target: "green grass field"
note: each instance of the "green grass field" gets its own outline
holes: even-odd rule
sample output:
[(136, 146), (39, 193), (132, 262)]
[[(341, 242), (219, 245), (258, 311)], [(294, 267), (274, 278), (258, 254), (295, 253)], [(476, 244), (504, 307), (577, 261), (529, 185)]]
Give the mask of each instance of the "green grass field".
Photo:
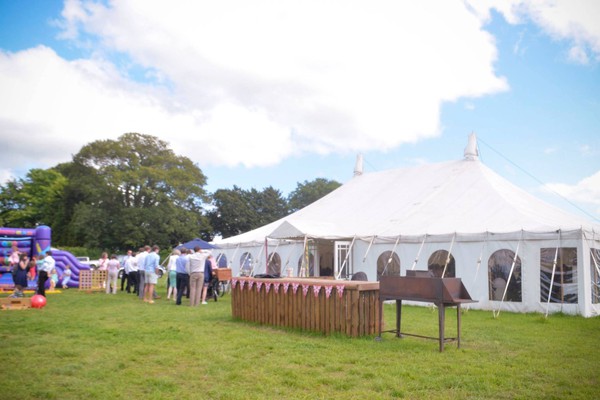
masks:
[[(592, 399), (600, 398), (600, 319), (553, 315), (546, 319), (542, 315), (502, 313), (499, 318), (493, 318), (492, 312), (468, 311), (463, 314), (462, 348), (450, 342), (443, 353), (438, 352), (438, 341), (409, 337), (398, 339), (388, 332), (380, 342), (371, 337), (355, 339), (337, 335), (327, 337), (319, 334), (279, 329), (235, 321), (231, 317), (230, 295), (196, 308), (177, 306), (167, 300), (162, 286), (158, 291), (162, 298), (152, 305), (145, 304), (131, 294), (85, 293), (70, 289), (60, 294), (48, 294), (48, 305), (42, 309), (0, 311), (0, 354), (3, 361), (0, 395), (2, 399), (389, 399)], [(429, 307), (404, 307), (403, 312), (403, 331), (436, 336), (438, 312)], [(455, 311), (447, 312), (447, 335), (455, 334)], [(384, 313), (387, 327), (393, 326), (394, 307), (386, 305)]]

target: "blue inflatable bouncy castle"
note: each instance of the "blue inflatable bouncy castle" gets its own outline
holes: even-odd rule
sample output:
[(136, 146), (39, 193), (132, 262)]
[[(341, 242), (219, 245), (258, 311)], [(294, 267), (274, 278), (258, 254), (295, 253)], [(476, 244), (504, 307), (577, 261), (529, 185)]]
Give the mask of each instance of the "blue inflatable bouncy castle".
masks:
[[(34, 229), (16, 228), (12, 228), (0, 227), (0, 288), (5, 289), (12, 289), (14, 285), (9, 265), (9, 257), (12, 252), (12, 247), (16, 244), (18, 251), (27, 254), (29, 258), (36, 256), (38, 260), (42, 260), (48, 250), (52, 249), (52, 256), (55, 260), (57, 273), (60, 278), (66, 265), (69, 265), (72, 272), (69, 287), (79, 287), (79, 276), (81, 270), (90, 270), (89, 266), (80, 263), (72, 253), (51, 248), (51, 228), (47, 226), (40, 226)], [(33, 288), (37, 287), (36, 281), (28, 281), (28, 288)]]

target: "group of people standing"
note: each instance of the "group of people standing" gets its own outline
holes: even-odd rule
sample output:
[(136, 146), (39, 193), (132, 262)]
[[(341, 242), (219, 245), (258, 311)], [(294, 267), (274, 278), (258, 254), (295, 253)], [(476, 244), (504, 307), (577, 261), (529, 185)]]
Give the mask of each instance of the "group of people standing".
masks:
[[(155, 245), (151, 247), (147, 245), (139, 249), (138, 253), (134, 255), (132, 250), (129, 250), (123, 261), (123, 277), (121, 285), (122, 291), (124, 282), (127, 281), (127, 292), (130, 293), (133, 286), (133, 293), (137, 294), (143, 301), (151, 304), (154, 303), (155, 286), (157, 282), (160, 256), (159, 255), (159, 246)], [(109, 259), (107, 253), (103, 253), (99, 263), (98, 270), (107, 271), (106, 289), (106, 293), (116, 294), (119, 270), (121, 265), (116, 255), (113, 254)]]
[[(210, 253), (196, 246), (192, 252), (187, 249), (179, 250), (175, 249), (169, 257), (167, 266), (169, 283), (167, 293), (167, 300), (174, 299), (177, 305), (181, 305), (184, 294), (190, 301), (190, 306), (196, 306), (200, 304), (207, 304), (206, 299), (208, 288), (216, 267), (214, 259)], [(121, 290), (125, 289), (128, 294), (132, 292), (145, 302), (153, 304), (156, 297), (155, 286), (158, 280), (159, 258), (159, 246), (143, 246), (135, 255), (130, 249), (123, 261), (123, 275), (121, 283)], [(120, 264), (114, 255), (110, 258), (116, 260), (116, 265), (110, 261), (100, 262), (99, 270), (107, 270), (106, 293), (116, 293), (118, 274)], [(103, 255), (104, 260), (107, 256)]]
[[(181, 305), (184, 294), (189, 300), (190, 306), (197, 306), (201, 304), (207, 304), (206, 299), (207, 293), (217, 266), (211, 253), (196, 246), (193, 251), (185, 248), (181, 250), (175, 249), (169, 257), (167, 266), (169, 279), (167, 298), (175, 300), (177, 305)], [(136, 294), (145, 302), (153, 304), (156, 297), (155, 285), (157, 284), (160, 259), (158, 246), (151, 247), (146, 244), (135, 255), (131, 249), (120, 263), (115, 254), (109, 257), (107, 252), (103, 253), (99, 261), (98, 270), (107, 271), (107, 278), (104, 283), (107, 294), (116, 294), (119, 271), (122, 263), (123, 269), (123, 275), (121, 283), (121, 291), (126, 281), (126, 292)], [(37, 270), (37, 293), (45, 296), (45, 286), (48, 279), (52, 279), (51, 290), (58, 283), (58, 276), (51, 250), (46, 251), (44, 257), (38, 261), (36, 255), (29, 259), (27, 254), (18, 251), (17, 247), (13, 246), (9, 261), (12, 268), (15, 291), (12, 297), (23, 297), (23, 291), (28, 285), (28, 278), (33, 279)], [(70, 266), (66, 265), (60, 278), (62, 287), (66, 288), (71, 276)]]
[(176, 301), (176, 305), (181, 305), (184, 292), (190, 301), (190, 306), (197, 306), (200, 304), (207, 304), (206, 299), (209, 285), (215, 272), (216, 264), (213, 257), (210, 252), (202, 250), (198, 245), (191, 252), (187, 249), (175, 250), (169, 258), (168, 264), (170, 285), (168, 293), (168, 299), (172, 294)]

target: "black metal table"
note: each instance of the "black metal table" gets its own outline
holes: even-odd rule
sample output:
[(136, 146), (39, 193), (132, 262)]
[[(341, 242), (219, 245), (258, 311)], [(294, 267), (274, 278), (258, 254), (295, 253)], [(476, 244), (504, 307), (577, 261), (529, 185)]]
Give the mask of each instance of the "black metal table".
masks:
[[(409, 271), (414, 276), (382, 276), (380, 281), (379, 322), (379, 334), (377, 338), (381, 339), (383, 316), (383, 302), (389, 300), (396, 300), (396, 329), (385, 331), (395, 333), (396, 337), (411, 336), (439, 340), (439, 351), (443, 352), (445, 343), (451, 341), (457, 341), (457, 347), (460, 348), (461, 325), (461, 304), (474, 302), (459, 278), (439, 278), (427, 276), (428, 271)], [(433, 337), (401, 332), (402, 300), (434, 303), (438, 308), (438, 316), (439, 332), (438, 337)], [(457, 337), (445, 337), (445, 311), (447, 307), (457, 307)]]

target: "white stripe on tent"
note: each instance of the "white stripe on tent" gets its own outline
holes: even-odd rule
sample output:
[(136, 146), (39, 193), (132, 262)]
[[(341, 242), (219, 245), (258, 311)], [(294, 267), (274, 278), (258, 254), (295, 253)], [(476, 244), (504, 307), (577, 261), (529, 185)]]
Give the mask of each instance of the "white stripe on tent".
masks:
[(473, 285), (475, 285), (477, 281), (478, 273), (479, 273), (483, 255), (484, 250), (487, 244), (488, 239), (489, 235), (489, 232), (486, 232), (486, 236), (484, 241), (482, 245), (479, 257), (477, 261), (476, 272), (475, 277), (474, 275)]
[(240, 249), (241, 243), (238, 243), (238, 244), (235, 249), (230, 262), (231, 262), (232, 268), (234, 265), (233, 263), (237, 254), (237, 251)]

